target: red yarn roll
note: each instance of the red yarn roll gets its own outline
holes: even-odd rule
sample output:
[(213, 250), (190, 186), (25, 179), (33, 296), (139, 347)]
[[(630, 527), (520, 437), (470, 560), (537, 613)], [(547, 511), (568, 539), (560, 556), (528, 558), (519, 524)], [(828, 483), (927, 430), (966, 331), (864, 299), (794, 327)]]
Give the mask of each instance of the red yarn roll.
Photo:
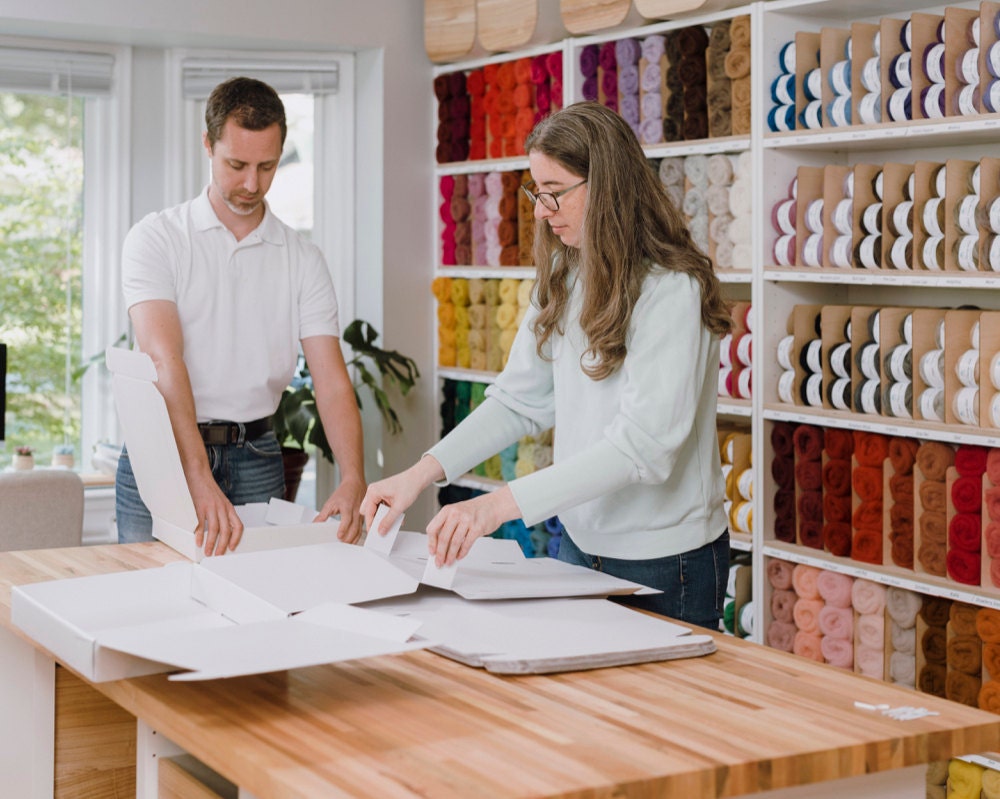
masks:
[(981, 518), (978, 514), (970, 513), (956, 513), (951, 520), (948, 529), (948, 543), (950, 548), (957, 548), (967, 552), (979, 553), (981, 549)]
[(532, 57), (523, 57), (514, 61), (514, 77), (517, 84), (526, 84), (532, 82)]
[(979, 554), (958, 549), (953, 549), (948, 551), (946, 558), (947, 572), (949, 577), (957, 582), (968, 585), (979, 585), (981, 572), (981, 558)]
[(486, 83), (484, 73), (482, 69), (471, 70), (467, 75), (466, 80), (466, 91), (472, 97), (480, 97), (485, 93)]
[[(1000, 559), (1000, 522), (990, 521), (987, 525), (984, 532), (986, 551), (990, 558), (996, 558)], [(1000, 674), (997, 678), (1000, 679)]]
[(861, 528), (856, 530), (852, 540), (851, 559), (872, 564), (881, 564), (883, 560), (883, 536), (881, 527), (877, 528)]
[(821, 521), (801, 521), (799, 524), (799, 543), (804, 546), (815, 549), (824, 549), (823, 525)]
[(1000, 521), (1000, 487), (991, 487), (986, 490), (984, 498), (986, 512), (989, 518), (993, 521)]
[(881, 500), (869, 500), (862, 501), (854, 511), (852, 518), (853, 527), (857, 530), (864, 529), (881, 529), (882, 525), (882, 519), (883, 509)]
[(893, 564), (900, 567), (912, 570), (914, 566), (914, 552), (913, 547), (914, 543), (911, 527), (909, 535), (903, 534), (890, 533), (890, 554)]
[(793, 440), (795, 451), (799, 458), (806, 460), (817, 460), (821, 458), (823, 443), (823, 433), (821, 428), (815, 426), (802, 424), (798, 426), (793, 433)]
[(919, 444), (916, 440), (898, 437), (894, 437), (889, 440), (888, 455), (894, 471), (898, 474), (906, 475), (911, 474), (914, 465)]
[(852, 484), (855, 492), (862, 501), (875, 500), (881, 500), (883, 495), (883, 475), (880, 467), (864, 466), (859, 466), (852, 471)]
[(846, 496), (850, 494), (851, 488), (851, 463), (847, 459), (831, 457), (823, 466), (822, 473), (822, 481), (824, 492), (840, 496)]
[(797, 510), (800, 521), (811, 521), (822, 522), (822, 494), (818, 491), (805, 491), (799, 493), (797, 505)]
[(852, 501), (850, 496), (841, 496), (825, 493), (823, 499), (824, 517), (827, 522), (840, 522), (850, 524), (852, 513)]
[(817, 491), (821, 489), (823, 485), (822, 472), (822, 464), (817, 460), (812, 461), (799, 461), (795, 466), (795, 480), (800, 490), (807, 491)]
[(784, 489), (788, 489), (793, 488), (795, 480), (794, 463), (793, 459), (788, 457), (776, 457), (772, 460), (771, 467), (771, 473), (778, 487)]
[(895, 474), (890, 477), (889, 481), (890, 495), (894, 501), (902, 503), (907, 503), (912, 506), (914, 498), (914, 480), (911, 472), (910, 474)]
[(888, 448), (889, 438), (883, 435), (861, 431), (854, 431), (854, 455), (857, 461), (861, 466), (880, 467), (888, 455)]
[(990, 482), (996, 485), (1000, 484), (1000, 449), (992, 448), (988, 452), (987, 457), (986, 470), (986, 474)]
[(849, 557), (851, 554), (851, 547), (852, 541), (851, 528), (849, 524), (840, 522), (827, 522), (824, 526), (823, 530), (824, 546), (831, 554), (843, 557)]
[(953, 483), (951, 493), (952, 503), (956, 511), (963, 513), (980, 513), (982, 504), (982, 486), (981, 475), (968, 475), (957, 478)]
[(854, 442), (851, 431), (835, 428), (826, 428), (824, 432), (824, 442), (826, 453), (830, 458), (845, 459), (849, 459), (853, 452)]
[(970, 476), (977, 477), (986, 472), (988, 456), (988, 451), (986, 447), (971, 445), (961, 445), (956, 449), (954, 465), (961, 476)]
[(794, 446), (793, 437), (795, 426), (787, 423), (774, 423), (772, 427), (770, 437), (772, 448), (776, 456), (792, 456), (794, 451)]

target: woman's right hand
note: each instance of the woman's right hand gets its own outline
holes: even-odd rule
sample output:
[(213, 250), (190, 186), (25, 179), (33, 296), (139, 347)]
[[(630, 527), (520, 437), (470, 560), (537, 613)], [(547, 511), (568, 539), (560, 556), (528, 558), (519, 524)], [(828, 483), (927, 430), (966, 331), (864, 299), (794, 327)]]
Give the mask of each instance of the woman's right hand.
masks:
[[(425, 455), (422, 459), (407, 470), (369, 485), (360, 507), (368, 533), (376, 532), (380, 535), (384, 535), (401, 515), (410, 507), (424, 489), (435, 481), (443, 479), (444, 471), (438, 461), (431, 455)], [(377, 531), (372, 530), (373, 519), (380, 504), (384, 504), (389, 508)]]

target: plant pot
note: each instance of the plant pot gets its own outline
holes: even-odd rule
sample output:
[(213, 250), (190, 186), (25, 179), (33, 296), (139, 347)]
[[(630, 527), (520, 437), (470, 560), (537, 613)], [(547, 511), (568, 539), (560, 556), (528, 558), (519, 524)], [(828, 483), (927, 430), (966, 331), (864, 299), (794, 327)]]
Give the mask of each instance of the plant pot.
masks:
[(15, 453), (12, 460), (12, 465), (15, 470), (29, 470), (33, 469), (35, 464), (33, 455), (23, 455)]
[(303, 450), (290, 447), (282, 447), (282, 456), (284, 468), (285, 490), (284, 500), (294, 502), (301, 480), (303, 471), (309, 459), (309, 454)]
[(74, 468), (74, 455), (71, 453), (57, 453), (52, 456), (52, 467), (62, 467), (70, 469)]

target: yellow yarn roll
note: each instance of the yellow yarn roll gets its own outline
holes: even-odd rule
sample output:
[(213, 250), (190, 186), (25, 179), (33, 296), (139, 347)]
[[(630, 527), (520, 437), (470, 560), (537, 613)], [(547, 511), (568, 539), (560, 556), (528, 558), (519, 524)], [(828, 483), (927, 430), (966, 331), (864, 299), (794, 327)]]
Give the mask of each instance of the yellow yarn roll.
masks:
[(484, 463), (486, 475), (489, 479), (498, 480), (502, 480), (502, 476), (501, 459), (499, 453), (486, 460)]
[(468, 307), (459, 305), (454, 305), (455, 319), (455, 327), (461, 329), (469, 329), (470, 327)]
[(734, 469), (731, 469), (726, 476), (726, 489), (725, 487), (726, 496), (732, 499), (736, 499), (737, 495), (736, 486), (736, 474)]
[(468, 280), (468, 291), (469, 301), (471, 305), (485, 303), (485, 279), (481, 278), (472, 278)]
[(478, 303), (468, 306), (468, 316), (470, 328), (485, 330), (487, 324), (488, 312), (486, 304)]
[(485, 281), (484, 294), (485, 303), (489, 306), (494, 306), (499, 304), (499, 289), (500, 279), (488, 279)]
[(470, 328), (467, 339), (470, 350), (483, 353), (485, 356), (487, 340), (486, 339), (486, 335), (484, 331)]
[(485, 351), (480, 351), (470, 350), (470, 368), (474, 370), (483, 371), (487, 369), (487, 357)]
[(453, 303), (457, 306), (469, 305), (469, 287), (467, 279), (456, 279), (452, 281), (451, 290), (451, 298)]
[(752, 503), (744, 501), (734, 501), (730, 510), (730, 529), (735, 532), (748, 533), (752, 532)]
[(438, 329), (438, 334), (439, 344), (454, 347), (456, 344), (456, 333), (455, 328), (439, 326)]
[(992, 769), (985, 769), (982, 775), (982, 791), (983, 799), (1000, 799), (1000, 772)]
[(515, 473), (516, 477), (522, 477), (534, 471), (535, 444), (533, 441), (529, 443), (522, 440), (518, 447), (518, 453), (515, 465)]
[(459, 346), (457, 353), (457, 367), (468, 369), (471, 368), (471, 352), (468, 347), (463, 347)]
[(450, 302), (440, 302), (437, 308), (437, 317), (439, 325), (453, 328), (455, 325), (455, 306)]
[(517, 300), (520, 281), (514, 278), (504, 278), (500, 280), (499, 291), (500, 302), (515, 305), (517, 304)]
[(452, 367), (456, 366), (457, 360), (457, 352), (455, 346), (449, 346), (443, 345), (439, 347), (438, 354), (438, 361), (440, 366), (445, 367)]
[(952, 759), (949, 764), (949, 771), (947, 795), (948, 799), (980, 799), (982, 788), (982, 775), (985, 767), (957, 759)]
[(499, 327), (504, 330), (516, 329), (517, 323), (517, 313), (518, 309), (515, 305), (508, 303), (503, 303), (497, 307), (496, 316), (496, 320)]
[(535, 281), (532, 279), (522, 279), (518, 288), (517, 302), (520, 307), (526, 307), (530, 304), (531, 294)]
[(442, 276), (435, 278), (432, 282), (432, 292), (439, 302), (450, 302), (451, 298), (451, 278)]
[(468, 328), (456, 327), (456, 346), (460, 349), (469, 349), (469, 336), (470, 332)]

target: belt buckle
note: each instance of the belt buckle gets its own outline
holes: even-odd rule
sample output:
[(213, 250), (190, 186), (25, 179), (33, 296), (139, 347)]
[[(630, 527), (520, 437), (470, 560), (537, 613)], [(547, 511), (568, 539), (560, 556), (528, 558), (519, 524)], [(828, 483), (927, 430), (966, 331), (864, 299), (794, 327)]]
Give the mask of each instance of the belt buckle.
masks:
[(211, 446), (222, 446), (229, 443), (230, 434), (230, 426), (226, 424), (216, 424), (208, 423), (202, 430), (204, 442)]

